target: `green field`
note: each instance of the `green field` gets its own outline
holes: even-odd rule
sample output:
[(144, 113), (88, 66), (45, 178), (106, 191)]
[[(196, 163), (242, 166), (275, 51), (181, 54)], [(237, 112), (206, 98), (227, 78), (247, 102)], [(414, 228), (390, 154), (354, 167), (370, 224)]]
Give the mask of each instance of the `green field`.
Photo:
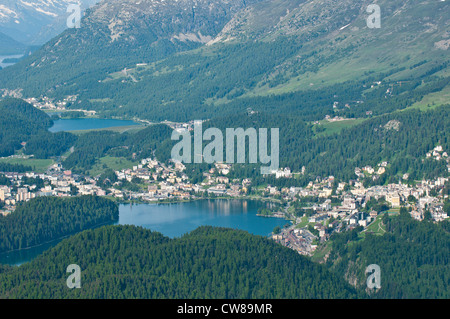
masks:
[(407, 108), (408, 109), (414, 108), (419, 109), (423, 111), (430, 110), (442, 105), (446, 105), (450, 104), (450, 85), (445, 87), (442, 91), (432, 93), (425, 96), (424, 96), (422, 100), (413, 104), (411, 107)]
[(102, 174), (107, 169), (111, 169), (115, 171), (119, 170), (132, 168), (134, 166), (138, 165), (138, 161), (134, 162), (127, 159), (123, 157), (113, 157), (107, 156), (99, 159), (99, 160), (89, 172), (90, 177), (91, 176), (96, 176)]
[(301, 222), (294, 227), (299, 228), (303, 228), (307, 226), (309, 222), (308, 223), (308, 218), (307, 216), (303, 216), (301, 219)]
[(353, 119), (345, 120), (341, 121), (331, 122), (324, 120), (325, 121), (320, 121), (320, 126), (324, 128), (325, 130), (316, 134), (316, 136), (320, 136), (329, 135), (336, 133), (338, 133), (343, 129), (351, 127), (355, 125), (357, 125), (365, 121), (367, 119), (359, 118), (357, 119)]
[(133, 133), (140, 130), (145, 128), (147, 126), (141, 125), (131, 125), (129, 126), (123, 126), (104, 128), (98, 129), (84, 130), (74, 131), (70, 131), (70, 133), (77, 135), (83, 134), (95, 131), (111, 131), (121, 133), (128, 132)]
[(330, 253), (332, 249), (332, 245), (333, 245), (331, 240), (330, 240), (325, 243), (325, 244), (318, 246), (311, 257), (311, 260), (314, 262), (320, 263), (324, 262), (324, 259), (326, 255)]
[(31, 159), (17, 158), (1, 158), (0, 161), (1, 162), (3, 163), (16, 164), (27, 166), (31, 166), (32, 167), (34, 172), (39, 173), (44, 173), (50, 165), (51, 166), (54, 162), (54, 161), (50, 159), (35, 159), (29, 158)]
[[(375, 234), (376, 235), (382, 235), (386, 232), (382, 224), (382, 214), (380, 214), (375, 220), (375, 221), (370, 224), (367, 228), (367, 231)], [(362, 235), (364, 235), (363, 233)]]

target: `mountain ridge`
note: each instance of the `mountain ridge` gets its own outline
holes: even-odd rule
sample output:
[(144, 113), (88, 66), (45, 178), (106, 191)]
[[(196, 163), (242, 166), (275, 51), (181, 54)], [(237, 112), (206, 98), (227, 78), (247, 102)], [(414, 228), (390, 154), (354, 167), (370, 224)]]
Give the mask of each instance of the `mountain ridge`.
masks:
[(24, 52), (26, 50), (26, 46), (3, 33), (1, 31), (0, 33), (0, 42), (2, 45), (0, 49), (0, 54), (5, 55), (11, 55), (19, 53), (19, 54)]
[[(107, 226), (92, 230), (85, 231), (66, 239), (31, 262), (18, 268), (0, 267), (0, 279), (6, 284), (0, 287), (0, 297), (5, 298), (52, 298), (63, 299), (98, 298), (102, 299), (131, 298), (169, 299), (192, 298), (246, 299), (251, 298), (294, 298), (298, 299), (315, 298), (355, 298), (358, 294), (343, 279), (328, 271), (324, 266), (313, 263), (305, 257), (262, 236), (255, 236), (243, 231), (222, 228), (202, 227), (180, 238), (170, 239), (159, 233), (135, 226)], [(82, 289), (68, 289), (66, 284), (67, 275), (65, 269), (72, 263), (80, 266), (83, 274)], [(39, 274), (35, 271), (35, 267), (39, 268)], [(19, 285), (10, 284), (20, 281)]]
[(79, 4), (83, 11), (100, 0), (4, 0), (0, 6), (0, 31), (18, 41), (28, 45), (40, 45), (48, 41), (55, 36), (56, 36), (66, 28), (66, 21), (69, 16), (67, 9), (70, 4)]
[[(289, 93), (320, 89), (339, 83), (358, 81), (362, 87), (367, 80), (395, 84), (433, 76), (440, 78), (449, 77), (447, 45), (450, 40), (450, 26), (446, 17), (450, 7), (448, 3), (427, 0), (413, 1), (377, 1), (382, 9), (382, 25), (380, 29), (371, 29), (366, 25), (368, 1), (347, 0), (343, 1), (325, 0), (314, 1), (258, 0), (247, 2), (236, 0), (220, 6), (217, 1), (199, 1), (185, 0), (177, 2), (151, 1), (119, 4), (116, 0), (109, 0), (99, 4), (88, 12), (81, 29), (68, 30), (48, 43), (37, 53), (0, 73), (0, 88), (4, 93), (23, 89), (23, 97), (44, 95), (60, 99), (68, 95), (79, 94), (78, 103), (109, 116), (138, 116), (151, 120), (162, 120), (154, 114), (168, 114), (166, 119), (181, 120), (176, 114), (186, 114), (184, 120), (193, 119), (199, 109), (223, 112), (226, 104), (240, 99), (274, 95), (281, 96)], [(150, 3), (154, 6), (142, 8)]]

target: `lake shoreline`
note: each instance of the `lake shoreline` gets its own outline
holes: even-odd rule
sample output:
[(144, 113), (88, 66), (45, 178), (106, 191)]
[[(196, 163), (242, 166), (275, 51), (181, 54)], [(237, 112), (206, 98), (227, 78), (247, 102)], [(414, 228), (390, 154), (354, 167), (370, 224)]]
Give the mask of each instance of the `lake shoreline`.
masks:
[(222, 198), (206, 199), (202, 198), (201, 200), (192, 200), (188, 202), (152, 203), (137, 204), (131, 203), (122, 203), (120, 207), (120, 213), (119, 224), (132, 224), (138, 226), (143, 226), (159, 232), (168, 237), (178, 237), (190, 232), (201, 226), (209, 226), (241, 229), (250, 233), (266, 237), (270, 235), (274, 227), (278, 225), (281, 227), (292, 221), (287, 218), (260, 218), (263, 216), (258, 216), (258, 209), (263, 205), (263, 201), (253, 199), (231, 198)]
[[(55, 245), (50, 247), (49, 249), (54, 247), (60, 242), (65, 239), (75, 235), (81, 232), (94, 229), (108, 225), (115, 225), (118, 221), (118, 219), (114, 221), (108, 221), (96, 224), (79, 231), (73, 232), (69, 234), (56, 238), (31, 246), (23, 248), (10, 250), (8, 251), (0, 252), (0, 257), (3, 256), (6, 258), (9, 258), (8, 254), (18, 254), (24, 252), (30, 251), (33, 249), (37, 249), (55, 242)], [(23, 264), (29, 262), (27, 261), (22, 263), (21, 262), (17, 263), (11, 264), (0, 262), (0, 264), (7, 264), (11, 266), (19, 266)], [(45, 252), (45, 249), (41, 254)]]
[(87, 117), (83, 118), (78, 118), (62, 119), (54, 120), (52, 126), (47, 130), (52, 133), (63, 132), (82, 132), (104, 130), (119, 130), (125, 128), (129, 129), (142, 127), (142, 124), (132, 120), (105, 119), (93, 117)]
[[(63, 240), (84, 231), (108, 225), (116, 226), (125, 225), (133, 225), (137, 227), (143, 227), (159, 233), (169, 238), (181, 237), (203, 226), (220, 227), (238, 229), (257, 235), (269, 238), (275, 225), (282, 227), (291, 220), (279, 218), (260, 218), (264, 216), (257, 216), (257, 208), (264, 202), (258, 199), (238, 198), (197, 198), (183, 201), (163, 202), (154, 203), (131, 201), (116, 201), (119, 206), (119, 218), (113, 221), (104, 222), (85, 229), (32, 246), (0, 253), (0, 263), (12, 266), (19, 266), (29, 262), (57, 245)], [(36, 255), (32, 250), (36, 250)]]

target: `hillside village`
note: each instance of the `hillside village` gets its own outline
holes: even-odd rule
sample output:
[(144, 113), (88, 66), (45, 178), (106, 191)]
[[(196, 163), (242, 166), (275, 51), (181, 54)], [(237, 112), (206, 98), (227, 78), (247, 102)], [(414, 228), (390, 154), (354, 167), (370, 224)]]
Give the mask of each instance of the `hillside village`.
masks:
[[(379, 220), (381, 213), (398, 211), (401, 206), (406, 207), (413, 218), (418, 220), (429, 219), (441, 221), (449, 217), (444, 210), (444, 204), (448, 197), (449, 179), (441, 177), (434, 180), (422, 180), (409, 187), (405, 181), (409, 176), (405, 176), (398, 183), (365, 188), (361, 179), (366, 176), (380, 176), (389, 163), (381, 163), (376, 167), (355, 168), (356, 179), (348, 182), (336, 183), (333, 176), (312, 181), (305, 187), (280, 188), (269, 185), (265, 186), (253, 185), (251, 179), (231, 179), (227, 176), (232, 168), (230, 164), (216, 163), (215, 167), (203, 173), (203, 182), (196, 184), (191, 183), (183, 163), (172, 163), (169, 167), (153, 158), (147, 158), (131, 168), (115, 171), (113, 176), (102, 179), (102, 176), (93, 177), (75, 174), (56, 163), (49, 167), (45, 173), (29, 172), (25, 173), (1, 172), (5, 185), (0, 185), (1, 215), (9, 215), (20, 202), (27, 201), (38, 196), (50, 196), (67, 197), (81, 195), (107, 196), (120, 201), (155, 202), (168, 202), (192, 200), (207, 198), (232, 198), (266, 200), (273, 201), (282, 205), (261, 215), (267, 217), (279, 217), (291, 220), (292, 224), (272, 234), (274, 240), (305, 255), (311, 255), (320, 243), (328, 240), (333, 232), (339, 232), (360, 227), (365, 231), (370, 231)], [(438, 146), (426, 155), (439, 160), (449, 160), (442, 147)], [(294, 178), (295, 174), (288, 168), (283, 168), (273, 173), (279, 178)], [(377, 231), (382, 230), (379, 225)]]

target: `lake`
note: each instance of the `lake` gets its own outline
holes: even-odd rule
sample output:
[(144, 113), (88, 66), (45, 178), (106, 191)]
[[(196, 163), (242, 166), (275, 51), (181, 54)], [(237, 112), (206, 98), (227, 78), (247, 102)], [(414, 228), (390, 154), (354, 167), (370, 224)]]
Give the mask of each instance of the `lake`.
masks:
[(129, 126), (140, 125), (140, 124), (130, 120), (105, 119), (91, 118), (81, 118), (77, 119), (63, 119), (55, 120), (53, 126), (48, 130), (53, 133), (57, 132), (66, 131), (66, 132), (73, 131), (85, 130), (100, 129), (115, 127)]
[(244, 230), (256, 235), (268, 236), (272, 231), (275, 226), (283, 226), (289, 222), (283, 219), (257, 216), (257, 212), (258, 208), (265, 204), (260, 201), (223, 199), (224, 200), (201, 200), (183, 203), (167, 204), (141, 204), (132, 206), (128, 205), (120, 205), (120, 211), (119, 224), (124, 225), (129, 224), (139, 226), (160, 232), (165, 235), (172, 238), (181, 236), (203, 225), (232, 228)]
[(13, 63), (3, 63), (3, 60), (9, 58), (20, 58), (24, 55), (23, 54), (19, 54), (19, 55), (0, 56), (0, 67), (4, 68), (8, 66), (15, 64)]
[[(276, 226), (282, 227), (290, 221), (278, 218), (268, 218), (257, 216), (257, 210), (265, 204), (259, 201), (250, 200), (218, 199), (216, 200), (201, 200), (189, 202), (166, 204), (143, 204), (127, 205), (123, 204), (119, 206), (119, 220), (117, 224), (124, 225), (132, 225), (139, 226), (159, 232), (168, 237), (172, 238), (179, 237), (194, 230), (200, 226), (211, 226), (231, 228), (243, 230), (256, 235), (268, 236)], [(33, 259), (46, 250), (54, 246), (62, 240), (60, 239), (41, 246), (23, 250), (0, 254), (0, 263), (14, 265), (20, 265)]]

